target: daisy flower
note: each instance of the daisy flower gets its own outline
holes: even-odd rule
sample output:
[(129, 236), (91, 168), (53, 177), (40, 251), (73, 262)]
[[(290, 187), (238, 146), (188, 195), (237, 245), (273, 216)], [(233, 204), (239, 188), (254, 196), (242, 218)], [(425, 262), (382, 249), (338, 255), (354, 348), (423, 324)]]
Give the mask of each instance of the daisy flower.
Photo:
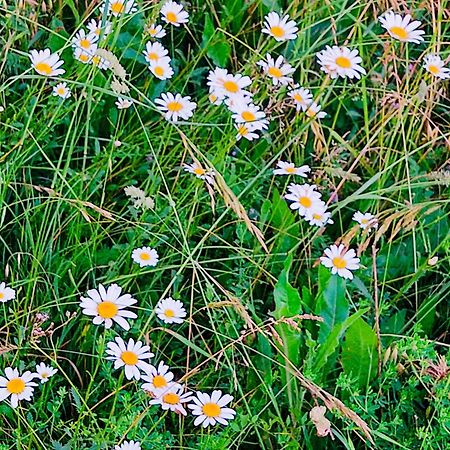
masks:
[(166, 36), (166, 32), (161, 25), (151, 24), (145, 27), (145, 31), (153, 38), (162, 38)]
[(288, 15), (281, 17), (277, 12), (271, 12), (265, 16), (264, 21), (264, 26), (262, 30), (262, 33), (268, 34), (274, 38), (275, 40), (279, 42), (287, 40), (292, 40), (297, 38), (297, 34), (298, 28), (296, 25), (295, 21), (291, 20)]
[(222, 390), (214, 390), (210, 395), (206, 393), (197, 392), (195, 397), (192, 398), (193, 403), (188, 404), (188, 408), (192, 410), (192, 415), (197, 416), (194, 422), (195, 427), (201, 424), (205, 428), (210, 425), (213, 426), (217, 423), (224, 425), (227, 425), (229, 420), (234, 419), (236, 413), (233, 409), (226, 407), (234, 398), (228, 394), (222, 395)]
[(444, 63), (440, 56), (435, 54), (428, 54), (424, 59), (423, 67), (430, 73), (436, 77), (442, 79), (446, 79), (450, 78), (450, 68), (444, 67)]
[(103, 37), (105, 37), (110, 34), (112, 30), (112, 26), (111, 22), (105, 20), (105, 24), (102, 28), (102, 20), (99, 20), (91, 19), (89, 23), (87, 25), (89, 32), (94, 34), (100, 37), (103, 32)]
[(284, 57), (280, 55), (275, 61), (270, 54), (266, 54), (267, 63), (262, 60), (256, 63), (262, 67), (265, 73), (272, 78), (273, 85), (286, 85), (293, 81), (294, 78), (287, 76), (295, 72), (295, 70), (289, 63), (285, 62)]
[(340, 277), (352, 280), (353, 279), (353, 275), (351, 271), (359, 268), (360, 259), (356, 257), (356, 252), (352, 249), (346, 250), (343, 244), (338, 245), (340, 246), (332, 245), (324, 251), (326, 256), (319, 257), (321, 262), (326, 268), (331, 268), (331, 273), (339, 275)]
[(16, 291), (13, 289), (7, 286), (5, 282), (1, 282), (0, 285), (0, 301), (1, 303), (5, 303), (10, 300), (15, 299), (16, 295)]
[(167, 23), (172, 25), (178, 27), (182, 24), (188, 22), (189, 14), (184, 10), (183, 5), (177, 3), (173, 1), (167, 1), (162, 7), (160, 12), (163, 20)]
[(140, 265), (140, 267), (146, 267), (150, 266), (152, 267), (156, 266), (159, 260), (159, 256), (156, 250), (149, 247), (142, 247), (134, 249), (131, 256), (134, 262)]
[(310, 118), (315, 118), (319, 119), (323, 118), (327, 116), (327, 114), (325, 111), (321, 111), (321, 106), (315, 102), (311, 102), (305, 111), (306, 116)]
[(10, 397), (11, 407), (16, 408), (20, 400), (30, 401), (33, 394), (34, 388), (38, 384), (32, 381), (35, 375), (29, 371), (27, 371), (20, 375), (18, 370), (14, 368), (8, 367), (5, 370), (5, 376), (0, 376), (0, 401), (3, 401), (9, 397)]
[(124, 441), (121, 445), (117, 445), (115, 446), (115, 450), (141, 450), (141, 446), (139, 442), (136, 442), (132, 440), (133, 441)]
[(335, 222), (331, 218), (331, 213), (327, 211), (326, 207), (327, 206), (323, 205), (313, 210), (308, 210), (305, 216), (305, 220), (311, 225), (322, 227), (328, 224), (332, 224)]
[(161, 360), (157, 368), (152, 366), (151, 366), (149, 371), (144, 375), (142, 375), (142, 380), (147, 382), (142, 384), (142, 389), (148, 392), (153, 393), (156, 389), (167, 388), (173, 380), (174, 374), (168, 370), (170, 366), (166, 365)]
[(420, 43), (424, 40), (422, 36), (425, 32), (417, 28), (421, 25), (420, 21), (411, 21), (411, 16), (408, 14), (403, 17), (399, 14), (390, 11), (379, 17), (379, 21), (382, 27), (386, 29), (390, 35), (392, 37), (402, 42)]
[(127, 109), (131, 107), (133, 103), (133, 100), (131, 99), (125, 99), (121, 97), (118, 97), (116, 102), (115, 103), (115, 104), (119, 110), (123, 109)]
[(52, 94), (54, 96), (58, 96), (63, 99), (68, 99), (71, 95), (71, 91), (66, 82), (62, 82), (53, 87)]
[[(145, 50), (143, 52), (146, 61), (149, 63), (155, 62), (168, 55), (168, 50), (162, 46), (159, 42), (147, 42)], [(170, 57), (169, 59), (168, 57), (169, 61), (170, 63)]]
[(94, 56), (96, 51), (97, 51), (97, 44), (93, 44), (90, 49), (89, 51), (86, 51), (81, 48), (77, 47), (74, 51), (74, 58), (79, 61), (85, 64), (88, 64), (92, 62)]
[(357, 222), (359, 224), (360, 228), (364, 230), (364, 229), (377, 228), (378, 226), (377, 220), (375, 216), (370, 213), (363, 213), (359, 211), (356, 211), (353, 216), (353, 220)]
[(237, 142), (243, 138), (247, 139), (249, 141), (254, 141), (252, 140), (257, 139), (261, 136), (254, 132), (256, 131), (252, 123), (243, 123), (239, 124), (235, 124), (235, 127), (237, 131), (236, 138)]
[(36, 371), (35, 378), (41, 379), (40, 380), (41, 384), (46, 383), (50, 377), (51, 377), (57, 373), (58, 369), (46, 365), (45, 363), (41, 362), (41, 363), (36, 365)]
[(321, 66), (321, 70), (330, 75), (332, 79), (339, 77), (343, 78), (347, 77), (351, 79), (354, 78), (360, 79), (361, 74), (366, 74), (365, 69), (358, 64), (363, 60), (358, 54), (359, 53), (357, 49), (351, 50), (346, 47), (331, 46), (326, 46), (326, 48), (317, 54), (318, 61)]
[(188, 392), (183, 394), (184, 386), (178, 383), (170, 382), (168, 386), (157, 389), (152, 392), (155, 398), (150, 401), (149, 404), (154, 405), (160, 405), (163, 410), (170, 410), (182, 415), (186, 416), (187, 412), (183, 405), (184, 404), (192, 400), (192, 393)]
[(155, 308), (155, 313), (159, 319), (168, 324), (176, 323), (177, 324), (181, 324), (184, 320), (187, 314), (182, 302), (178, 300), (174, 300), (170, 297), (168, 297), (159, 301)]
[(309, 89), (305, 89), (301, 87), (291, 90), (288, 94), (294, 101), (297, 111), (301, 110), (306, 111), (308, 107), (312, 102), (312, 95)]
[(125, 366), (125, 377), (129, 380), (134, 378), (138, 381), (141, 377), (141, 373), (140, 370), (147, 372), (151, 370), (151, 365), (143, 360), (150, 360), (155, 355), (150, 350), (149, 346), (145, 345), (140, 341), (135, 341), (131, 338), (129, 339), (127, 344), (121, 337), (116, 337), (114, 342), (112, 341), (108, 343), (106, 352), (109, 356), (105, 359), (114, 361), (114, 370)]
[(148, 67), (149, 69), (155, 77), (161, 80), (169, 79), (173, 77), (174, 71), (170, 65), (170, 61), (171, 61), (169, 57), (164, 57), (155, 61), (151, 61)]
[(183, 164), (183, 166), (184, 170), (195, 175), (196, 175), (197, 178), (204, 180), (210, 184), (214, 184), (214, 178), (215, 174), (213, 170), (208, 170), (201, 167), (198, 163), (195, 162), (191, 164)]
[(125, 309), (137, 302), (130, 294), (121, 295), (122, 288), (116, 284), (110, 285), (107, 289), (100, 283), (98, 289), (92, 289), (87, 291), (88, 297), (81, 297), (80, 307), (83, 308), (83, 313), (89, 316), (93, 316), (93, 324), (98, 325), (104, 323), (106, 329), (111, 328), (113, 321), (120, 325), (124, 330), (129, 330), (130, 326), (125, 318), (137, 318), (136, 314)]
[(321, 199), (321, 194), (316, 191), (316, 186), (307, 184), (300, 185), (296, 184), (292, 184), (288, 187), (289, 193), (285, 195), (285, 199), (292, 201), (290, 208), (294, 210), (297, 209), (300, 216), (305, 216), (308, 211), (313, 211), (319, 207), (325, 205)]
[(63, 60), (59, 59), (59, 55), (56, 53), (51, 53), (50, 49), (46, 49), (38, 51), (36, 50), (31, 50), (29, 55), (32, 65), (36, 72), (41, 75), (50, 76), (56, 76), (64, 74), (65, 70), (59, 67), (64, 64)]
[(174, 95), (169, 92), (167, 93), (162, 93), (161, 98), (155, 99), (155, 104), (160, 105), (156, 107), (163, 112), (166, 120), (176, 122), (180, 118), (184, 120), (188, 119), (192, 116), (194, 111), (196, 107), (196, 103), (190, 101), (190, 96), (183, 97), (178, 93)]
[(85, 30), (81, 28), (77, 33), (73, 39), (72, 37), (72, 46), (76, 49), (81, 49), (85, 52), (90, 53), (94, 53), (97, 48), (93, 49), (94, 43), (95, 45), (99, 38), (96, 33), (92, 33), (86, 34)]
[(226, 97), (221, 93), (217, 92), (210, 88), (210, 92), (208, 98), (211, 103), (215, 105), (219, 105), (222, 104), (223, 100)]
[(277, 164), (278, 169), (274, 169), (274, 175), (297, 175), (302, 177), (307, 178), (307, 173), (311, 171), (310, 167), (308, 165), (304, 165), (299, 167), (295, 167), (294, 163), (289, 162), (279, 161)]
[(111, 62), (109, 61), (105, 58), (97, 54), (96, 54), (92, 57), (91, 61), (93, 65), (102, 70), (106, 70), (107, 69), (111, 66)]
[(250, 77), (239, 74), (231, 74), (225, 69), (217, 68), (209, 72), (207, 79), (208, 79), (207, 85), (210, 87), (210, 92), (213, 92), (220, 97), (246, 96), (251, 98), (252, 94), (248, 91), (245, 88), (251, 85), (252, 81)]
[(116, 17), (121, 16), (119, 15), (133, 13), (137, 11), (134, 0), (105, 0), (102, 6), (102, 12), (108, 3), (108, 8), (107, 12), (112, 15)]
[(234, 101), (229, 107), (230, 111), (233, 113), (232, 117), (234, 121), (238, 124), (251, 124), (254, 130), (260, 130), (267, 129), (268, 125), (268, 121), (266, 118), (266, 114), (262, 111), (260, 111), (260, 108), (252, 103), (248, 103), (243, 99), (239, 99), (238, 101)]

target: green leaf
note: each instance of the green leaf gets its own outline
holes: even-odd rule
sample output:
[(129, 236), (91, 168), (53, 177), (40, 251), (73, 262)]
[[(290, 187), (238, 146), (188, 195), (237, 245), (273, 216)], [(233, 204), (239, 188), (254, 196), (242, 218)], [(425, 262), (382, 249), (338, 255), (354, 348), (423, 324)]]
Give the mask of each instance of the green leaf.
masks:
[(365, 308), (365, 309), (358, 311), (346, 319), (344, 322), (336, 324), (333, 328), (323, 344), (321, 344), (316, 355), (314, 366), (315, 371), (319, 371), (327, 362), (328, 358), (335, 353), (340, 343), (342, 337), (347, 329), (358, 319), (367, 312), (370, 308)]
[(377, 337), (373, 330), (362, 318), (358, 318), (348, 329), (346, 335), (341, 354), (341, 360), (344, 371), (353, 378), (357, 379), (358, 385), (362, 388), (366, 387), (370, 380), (376, 376), (378, 362), (377, 345)]
[(342, 323), (348, 318), (349, 312), (349, 305), (345, 295), (346, 291), (345, 286), (345, 280), (337, 275), (331, 275), (330, 271), (321, 265), (319, 268), (319, 294), (316, 307), (316, 314), (323, 317), (324, 321), (320, 324), (318, 340), (319, 343), (324, 343), (334, 327), (338, 324)]
[(202, 37), (202, 42), (203, 48), (206, 48), (206, 53), (212, 60), (215, 65), (222, 67), (226, 66), (230, 57), (231, 52), (231, 48), (223, 33), (216, 28), (209, 14), (205, 14), (205, 24)]

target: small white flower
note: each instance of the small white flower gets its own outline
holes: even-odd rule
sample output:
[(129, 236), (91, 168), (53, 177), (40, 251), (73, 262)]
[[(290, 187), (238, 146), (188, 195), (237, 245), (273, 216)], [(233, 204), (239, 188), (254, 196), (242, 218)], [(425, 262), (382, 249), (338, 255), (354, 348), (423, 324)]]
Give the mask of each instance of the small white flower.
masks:
[(184, 170), (195, 175), (196, 175), (197, 178), (204, 180), (210, 184), (214, 184), (214, 179), (215, 173), (213, 170), (209, 169), (208, 170), (201, 167), (198, 163), (195, 162), (191, 164), (183, 164), (183, 166)]
[(450, 78), (450, 69), (444, 66), (444, 63), (440, 56), (435, 54), (428, 54), (424, 59), (423, 67), (430, 73), (434, 76), (442, 79), (446, 79)]
[(262, 60), (256, 63), (262, 67), (265, 73), (272, 79), (273, 85), (286, 85), (292, 82), (294, 78), (287, 76), (295, 72), (295, 70), (289, 63), (285, 62), (284, 57), (280, 55), (275, 61), (270, 54), (266, 55), (267, 62)]
[(356, 211), (353, 216), (353, 220), (357, 222), (359, 224), (360, 228), (364, 230), (365, 229), (376, 228), (378, 227), (378, 223), (376, 217), (370, 213), (363, 213), (359, 211)]
[(107, 69), (111, 66), (111, 62), (109, 61), (105, 58), (97, 54), (95, 54), (92, 58), (90, 62), (92, 62), (93, 65), (102, 70), (106, 70)]
[[(167, 57), (168, 53), (168, 50), (162, 46), (159, 42), (147, 42), (145, 50), (143, 52), (145, 59), (148, 63), (156, 62), (162, 58)], [(169, 61), (170, 63), (170, 59), (169, 57)]]
[(311, 103), (313, 98), (311, 93), (309, 89), (305, 89), (300, 87), (301, 88), (296, 88), (290, 91), (288, 94), (294, 101), (297, 111), (301, 110), (306, 111)]
[(56, 76), (64, 74), (66, 70), (59, 68), (64, 64), (63, 60), (59, 59), (59, 55), (56, 53), (51, 53), (50, 49), (46, 49), (38, 51), (36, 50), (31, 50), (29, 55), (32, 65), (36, 72), (41, 75), (48, 76)]
[(281, 17), (277, 12), (271, 12), (265, 16), (264, 21), (264, 26), (262, 30), (262, 33), (268, 34), (274, 38), (275, 40), (279, 42), (287, 40), (292, 40), (297, 38), (297, 34), (298, 28), (295, 21), (291, 20), (288, 15)]
[(46, 365), (45, 363), (41, 362), (41, 363), (36, 365), (36, 372), (35, 377), (39, 379), (40, 379), (41, 384), (46, 383), (50, 377), (51, 377), (57, 373), (58, 369)]
[(87, 53), (95, 53), (94, 46), (99, 38), (96, 33), (92, 33), (86, 34), (85, 29), (80, 29), (72, 40), (72, 47), (75, 49), (80, 49)]
[(241, 138), (244, 138), (249, 141), (253, 141), (254, 139), (258, 139), (260, 136), (255, 132), (256, 130), (253, 125), (252, 123), (243, 123), (239, 124), (235, 124), (235, 127), (237, 131), (236, 138), (237, 141), (241, 140)]
[(181, 324), (184, 320), (187, 314), (182, 302), (178, 300), (174, 300), (170, 297), (168, 297), (159, 301), (155, 308), (155, 313), (159, 319), (168, 324), (172, 324), (173, 323), (177, 324)]
[(322, 205), (312, 210), (308, 210), (305, 216), (305, 220), (311, 225), (322, 227), (328, 224), (332, 224), (335, 222), (331, 218), (331, 213), (327, 212), (326, 205)]
[(136, 442), (132, 440), (133, 441), (124, 441), (121, 445), (117, 445), (115, 446), (115, 450), (141, 450), (141, 446), (139, 442)]
[(16, 408), (20, 400), (30, 401), (33, 394), (34, 388), (38, 384), (32, 381), (36, 374), (27, 371), (20, 375), (18, 370), (10, 367), (5, 367), (5, 376), (0, 376), (0, 401), (3, 401), (9, 397), (10, 397), (11, 407)]
[(346, 250), (343, 244), (338, 245), (340, 246), (332, 245), (324, 251), (325, 255), (320, 258), (321, 263), (326, 267), (331, 269), (332, 274), (338, 274), (340, 277), (352, 280), (353, 279), (353, 275), (351, 271), (359, 268), (360, 259), (356, 257), (356, 252), (352, 249)]
[(183, 97), (178, 93), (174, 95), (170, 92), (166, 93), (162, 93), (160, 98), (155, 99), (155, 104), (160, 105), (156, 107), (163, 112), (166, 120), (176, 122), (180, 118), (186, 120), (190, 118), (193, 114), (193, 112), (197, 106), (196, 103), (190, 101), (190, 96)]
[(166, 32), (161, 25), (151, 24), (145, 27), (145, 31), (153, 38), (158, 38), (156, 39), (162, 38), (166, 36)]
[(130, 330), (130, 326), (125, 318), (137, 318), (136, 314), (125, 309), (137, 302), (130, 294), (121, 295), (122, 288), (116, 284), (110, 285), (107, 289), (100, 283), (98, 289), (92, 289), (87, 292), (88, 297), (81, 297), (80, 307), (83, 308), (83, 313), (89, 316), (93, 316), (93, 323), (96, 325), (105, 324), (105, 328), (111, 328), (114, 321), (126, 330)]
[(299, 167), (295, 167), (294, 163), (289, 162), (279, 161), (277, 164), (278, 169), (273, 170), (274, 175), (297, 175), (302, 177), (307, 178), (307, 173), (311, 171), (311, 169), (308, 165), (304, 165)]
[(97, 49), (97, 44), (93, 44), (88, 52), (79, 47), (77, 47), (74, 51), (74, 58), (79, 61), (85, 64), (89, 64), (92, 63), (93, 58)]
[(229, 107), (230, 111), (233, 113), (232, 117), (234, 121), (238, 124), (248, 124), (252, 126), (253, 130), (260, 130), (267, 129), (268, 125), (268, 121), (264, 112), (260, 110), (259, 106), (257, 106), (252, 103), (247, 103), (244, 98), (234, 101)]
[(151, 359), (155, 355), (150, 350), (149, 346), (145, 345), (140, 341), (135, 341), (131, 338), (129, 339), (127, 344), (121, 337), (116, 337), (114, 342), (112, 341), (108, 343), (106, 352), (109, 356), (105, 359), (114, 361), (114, 370), (125, 366), (125, 377), (129, 380), (134, 378), (138, 381), (141, 377), (140, 369), (144, 372), (150, 371), (151, 367), (150, 363), (143, 361)]
[(133, 103), (133, 100), (131, 99), (125, 99), (121, 97), (118, 97), (116, 102), (115, 103), (115, 104), (119, 110), (123, 109), (127, 109), (131, 107)]
[(159, 256), (156, 250), (149, 247), (142, 247), (133, 250), (132, 254), (132, 258), (134, 262), (140, 265), (140, 267), (146, 267), (150, 266), (152, 267), (156, 266), (159, 260)]
[(179, 383), (171, 382), (168, 386), (156, 389), (152, 392), (155, 398), (150, 401), (149, 404), (154, 405), (160, 405), (163, 410), (170, 410), (182, 415), (186, 416), (187, 412), (183, 405), (188, 402), (192, 400), (192, 396), (191, 392), (183, 393), (185, 387)]
[(216, 94), (220, 98), (237, 96), (244, 97), (242, 96), (250, 97), (253, 95), (245, 88), (251, 85), (252, 81), (250, 77), (239, 74), (231, 74), (225, 69), (217, 68), (209, 72), (207, 79), (208, 79), (207, 84), (210, 88), (210, 92)]
[(156, 78), (163, 80), (169, 79), (173, 77), (174, 71), (170, 65), (170, 61), (171, 61), (169, 57), (164, 57), (155, 61), (151, 61), (148, 67), (149, 69)]
[(148, 392), (152, 393), (159, 389), (163, 388), (167, 388), (173, 380), (174, 374), (169, 371), (169, 366), (165, 365), (163, 361), (160, 361), (157, 368), (153, 366), (150, 367), (149, 371), (147, 371), (145, 375), (142, 376), (142, 380), (147, 382), (142, 384), (142, 389)]
[(194, 422), (195, 427), (201, 424), (205, 428), (210, 425), (213, 426), (217, 423), (224, 425), (227, 425), (229, 420), (234, 419), (236, 413), (233, 409), (226, 407), (233, 399), (232, 395), (226, 394), (222, 395), (222, 391), (218, 390), (214, 390), (210, 395), (206, 393), (197, 392), (196, 397), (192, 397), (193, 403), (188, 404), (188, 408), (192, 410), (192, 415), (197, 416)]
[(2, 303), (6, 303), (7, 301), (15, 299), (16, 295), (16, 291), (13, 289), (7, 286), (5, 282), (1, 282), (0, 285), (0, 302)]
[(71, 95), (71, 91), (66, 82), (62, 82), (53, 87), (52, 95), (54, 96), (58, 96), (63, 99), (68, 99)]
[(123, 14), (128, 14), (133, 13), (137, 11), (135, 4), (135, 0), (104, 0), (103, 6), (102, 4), (101, 9), (103, 12), (108, 3), (108, 11), (107, 9), (108, 14), (111, 14), (116, 17), (120, 16)]
[(215, 105), (219, 105), (222, 104), (223, 100), (226, 97), (219, 92), (217, 92), (210, 88), (210, 92), (208, 98), (211, 103)]
[(178, 27), (182, 24), (188, 22), (189, 14), (184, 10), (183, 5), (177, 3), (173, 1), (168, 1), (162, 6), (161, 11), (162, 20), (163, 20), (167, 23), (172, 25)]
[(105, 37), (110, 34), (112, 30), (112, 26), (111, 22), (105, 20), (105, 24), (102, 28), (102, 20), (99, 20), (91, 19), (89, 23), (87, 25), (89, 32), (94, 34), (100, 37), (103, 32), (103, 37)]
[(422, 30), (418, 30), (418, 27), (422, 25), (420, 21), (411, 21), (411, 16), (408, 14), (403, 17), (399, 14), (389, 11), (379, 17), (379, 21), (382, 27), (387, 30), (391, 37), (400, 41), (405, 42), (420, 43), (425, 39), (421, 36), (426, 33)]
[(316, 186), (307, 184), (300, 185), (296, 184), (292, 184), (288, 187), (289, 193), (285, 195), (286, 199), (293, 202), (289, 205), (291, 209), (298, 210), (299, 216), (305, 216), (308, 211), (313, 211), (324, 205), (324, 203), (321, 199), (321, 194), (316, 191)]
[(319, 119), (323, 118), (327, 116), (327, 114), (325, 111), (321, 111), (321, 106), (315, 102), (311, 102), (305, 112), (306, 116), (310, 118), (315, 118)]
[(357, 49), (351, 50), (346, 47), (331, 46), (326, 46), (326, 48), (317, 54), (317, 58), (321, 66), (321, 70), (330, 75), (332, 79), (339, 77), (343, 78), (347, 77), (351, 79), (354, 78), (360, 79), (361, 74), (366, 74), (365, 69), (358, 64), (363, 60), (358, 54), (359, 53)]

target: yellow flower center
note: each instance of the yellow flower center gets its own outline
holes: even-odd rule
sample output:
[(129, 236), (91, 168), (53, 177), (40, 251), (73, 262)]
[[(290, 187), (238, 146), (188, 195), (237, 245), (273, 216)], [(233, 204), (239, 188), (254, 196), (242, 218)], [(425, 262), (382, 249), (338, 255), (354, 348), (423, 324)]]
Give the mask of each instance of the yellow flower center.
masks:
[(89, 40), (87, 39), (81, 39), (79, 43), (80, 47), (84, 48), (85, 49), (89, 49), (91, 44)]
[(285, 168), (286, 172), (290, 173), (291, 174), (296, 172), (296, 168), (294, 167), (289, 167)]
[(104, 301), (100, 303), (99, 303), (97, 307), (97, 311), (100, 317), (104, 319), (110, 319), (116, 316), (118, 309), (117, 305), (115, 303), (108, 301)]
[(164, 395), (162, 399), (163, 401), (164, 402), (171, 405), (175, 405), (179, 403), (180, 398), (179, 395), (178, 395), (174, 393), (168, 393)]
[(169, 318), (171, 318), (175, 316), (175, 312), (171, 309), (166, 309), (164, 312), (165, 316)]
[(165, 379), (162, 375), (155, 375), (153, 379), (153, 384), (155, 388), (159, 388), (167, 386), (167, 383)]
[(97, 36), (100, 36), (101, 32), (101, 29), (100, 28), (96, 28), (94, 32)]
[(123, 4), (124, 3), (118, 2), (115, 2), (111, 3), (111, 9), (113, 13), (119, 14), (123, 12), (125, 8)]
[(220, 416), (221, 409), (220, 406), (215, 403), (205, 403), (207, 404), (203, 405), (202, 410), (203, 414), (208, 417), (216, 417)]
[(306, 208), (310, 208), (312, 204), (312, 202), (310, 198), (305, 196), (304, 197), (300, 197), (298, 201), (302, 206)]
[(349, 69), (347, 68), (351, 68), (351, 62), (349, 58), (342, 56), (338, 56), (335, 61), (336, 65), (342, 68)]
[(41, 378), (46, 379), (49, 377), (49, 374), (45, 372), (44, 372), (40, 374), (41, 376)]
[(407, 39), (409, 35), (405, 28), (397, 26), (393, 26), (395, 27), (391, 27), (389, 31), (397, 37), (398, 39), (403, 40)]
[(79, 56), (79, 60), (83, 62), (88, 62), (89, 60), (89, 55), (85, 53), (81, 53)]
[(2, 300), (5, 296), (3, 292), (0, 292), (0, 300)]
[(285, 32), (283, 28), (279, 26), (272, 26), (270, 30), (271, 34), (274, 36), (279, 38), (284, 36), (285, 34)]
[(181, 103), (176, 101), (172, 101), (167, 104), (167, 109), (172, 112), (178, 112), (182, 109), (182, 105)]
[(304, 101), (301, 95), (297, 93), (295, 94), (293, 95), (295, 96), (293, 96), (296, 101), (300, 103), (303, 103)]
[(57, 93), (62, 96), (65, 94), (65, 88), (61, 87), (60, 86), (57, 90)]
[(268, 71), (269, 75), (270, 75), (276, 78), (279, 78), (283, 76), (282, 70), (276, 67), (272, 66), (273, 67), (269, 67)]
[(157, 32), (155, 28), (150, 28), (148, 31), (150, 35), (154, 36), (154, 34), (155, 36)]
[(364, 224), (368, 224), (369, 220), (364, 218), (362, 220), (361, 218), (361, 223)]
[(342, 269), (346, 268), (347, 264), (347, 263), (344, 258), (338, 256), (338, 257), (333, 258), (332, 262), (334, 266), (338, 269)]
[(428, 69), (431, 73), (435, 75), (439, 74), (440, 70), (436, 65), (430, 65), (429, 64)]
[(153, 60), (158, 60), (159, 58), (158, 59), (158, 54), (154, 52), (149, 52), (147, 55), (148, 59)]
[(122, 351), (121, 357), (122, 361), (127, 365), (136, 365), (138, 362), (138, 357), (134, 352), (130, 351), (124, 351), (123, 353)]
[(307, 117), (310, 117), (311, 118), (316, 116), (316, 112), (311, 108), (308, 108), (306, 112)]
[(322, 216), (321, 214), (315, 213), (314, 212), (313, 217), (315, 220), (320, 220)]
[(173, 12), (168, 12), (166, 15), (166, 19), (171, 23), (177, 23), (177, 15)]
[(240, 135), (245, 136), (249, 133), (248, 129), (243, 125), (239, 127), (238, 131)]
[(216, 95), (212, 94), (209, 95), (209, 99), (213, 104), (216, 100), (217, 102), (218, 97)]
[(149, 253), (143, 252), (142, 254), (141, 252), (140, 258), (145, 261), (151, 260), (150, 259), (150, 255)]
[(16, 378), (9, 380), (6, 386), (7, 391), (11, 393), (12, 394), (18, 394), (22, 393), (25, 389), (26, 386), (24, 381), (20, 378)]
[(50, 75), (52, 72), (52, 67), (48, 64), (44, 62), (40, 62), (35, 65), (35, 67), (36, 71), (41, 74), (48, 75)]
[(101, 61), (101, 57), (97, 55), (95, 55), (94, 57), (93, 55), (92, 62), (94, 65), (98, 65)]
[(226, 81), (222, 83), (225, 90), (232, 93), (236, 93), (239, 91), (239, 87), (237, 83), (234, 81)]
[(255, 114), (250, 111), (243, 111), (241, 115), (244, 120), (248, 122), (249, 121), (254, 121), (256, 119)]
[(156, 76), (162, 77), (164, 74), (164, 69), (160, 66), (155, 66), (153, 69)]

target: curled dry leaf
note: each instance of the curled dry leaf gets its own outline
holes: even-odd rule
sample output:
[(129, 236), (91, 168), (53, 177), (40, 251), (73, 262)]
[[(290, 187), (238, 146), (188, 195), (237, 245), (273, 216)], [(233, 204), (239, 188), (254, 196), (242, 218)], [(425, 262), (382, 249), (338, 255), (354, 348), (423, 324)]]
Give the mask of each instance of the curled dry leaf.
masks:
[(327, 409), (325, 406), (316, 406), (310, 411), (309, 415), (311, 420), (314, 424), (316, 428), (318, 438), (319, 437), (325, 437), (329, 435), (334, 440), (331, 429), (331, 423), (325, 416)]

